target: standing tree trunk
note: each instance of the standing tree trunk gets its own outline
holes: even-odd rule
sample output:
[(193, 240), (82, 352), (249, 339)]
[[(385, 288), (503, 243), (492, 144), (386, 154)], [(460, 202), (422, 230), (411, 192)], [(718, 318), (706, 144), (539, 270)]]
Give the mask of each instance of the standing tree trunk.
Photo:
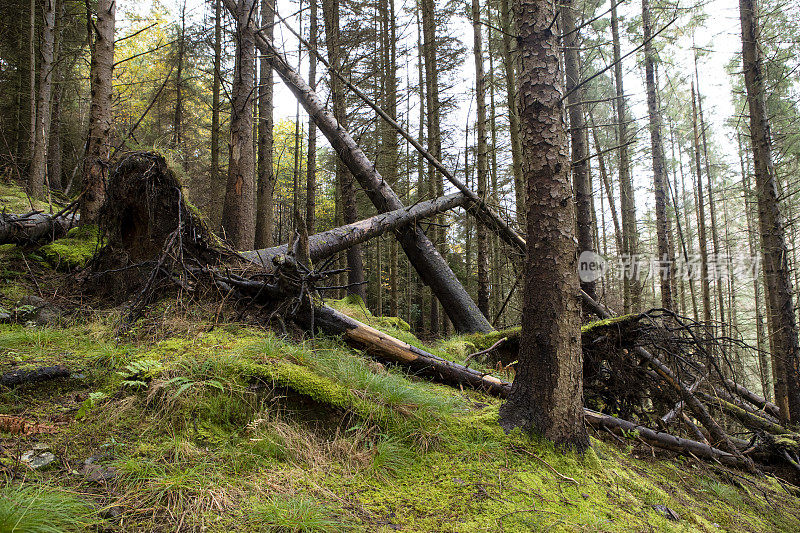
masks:
[(32, 197), (41, 198), (44, 191), (45, 176), (47, 169), (47, 150), (49, 143), (51, 120), (51, 99), (55, 61), (55, 0), (44, 0), (44, 8), (40, 54), (41, 58), (39, 74), (37, 106), (33, 152), (28, 184), (28, 192)]
[[(636, 226), (636, 214), (633, 184), (631, 175), (628, 145), (629, 140), (627, 123), (626, 100), (624, 93), (617, 9), (617, 3), (612, 1), (611, 18), (612, 42), (614, 66), (614, 75), (616, 94), (617, 130), (618, 152), (619, 160), (620, 202), (623, 236), (623, 246), (626, 254), (631, 261), (638, 252), (638, 234)], [(634, 276), (626, 275), (623, 280), (624, 307), (625, 313), (636, 312), (640, 309), (641, 288), (638, 279)]]
[(526, 228), (525, 215), (525, 178), (522, 171), (519, 116), (518, 116), (516, 92), (517, 86), (512, 47), (512, 37), (514, 33), (511, 17), (510, 0), (500, 0), (500, 13), (502, 32), (502, 50), (509, 120), (509, 130), (511, 142), (512, 170), (514, 179), (517, 220), (520, 228)]
[[(258, 182), (255, 244), (258, 249), (273, 246), (274, 219), (273, 197), (275, 185), (273, 165), (273, 72), (268, 60), (261, 55), (258, 95), (259, 120), (257, 129), (258, 133)], [(271, 0), (261, 0), (261, 20), (264, 27), (265, 38), (272, 40), (275, 14)], [(309, 233), (314, 231), (309, 227)]]
[(90, 36), (91, 58), (90, 76), (91, 82), (91, 101), (89, 123), (89, 135), (83, 167), (84, 188), (81, 198), (81, 224), (89, 224), (98, 222), (100, 209), (105, 199), (106, 181), (110, 155), (110, 140), (112, 120), (112, 81), (114, 61), (114, 37), (116, 6), (116, 0), (98, 0), (96, 19), (90, 27), (94, 28)]
[(658, 261), (665, 267), (658, 270), (661, 292), (661, 306), (666, 309), (673, 309), (672, 285), (672, 266), (674, 262), (671, 252), (670, 238), (671, 232), (666, 207), (666, 189), (668, 180), (662, 135), (663, 123), (658, 103), (655, 67), (655, 52), (653, 48), (649, 0), (642, 0), (643, 33), (645, 60), (645, 74), (650, 132), (656, 219)]
[(178, 38), (178, 52), (176, 74), (176, 97), (173, 121), (173, 146), (178, 152), (183, 169), (187, 170), (187, 155), (183, 149), (182, 144), (183, 138), (182, 134), (183, 112), (183, 69), (185, 50), (186, 8), (186, 0), (183, 1), (181, 9), (181, 26)]
[[(476, 125), (477, 141), (477, 194), (482, 201), (487, 201), (488, 179), (488, 151), (486, 118), (485, 77), (483, 61), (482, 40), (482, 31), (479, 0), (472, 0), (472, 17), (474, 41), (475, 82), (477, 109), (477, 121)], [(490, 318), (489, 305), (489, 251), (488, 230), (485, 224), (477, 224), (477, 305), (486, 318)]]
[(712, 309), (710, 295), (708, 263), (707, 239), (706, 235), (704, 198), (702, 180), (701, 163), (700, 140), (698, 129), (698, 125), (694, 84), (693, 82), (691, 88), (693, 119), (693, 130), (694, 144), (695, 166), (697, 177), (697, 202), (698, 236), (701, 260), (701, 282), (703, 305), (703, 315), (705, 323), (710, 324), (712, 319)]
[[(215, 0), (214, 4), (215, 14), (214, 39), (214, 53), (212, 91), (211, 155), (211, 182), (209, 186), (211, 202), (210, 217), (215, 225), (219, 223), (221, 218), (220, 200), (218, 191), (222, 190), (221, 183), (221, 175), (219, 159), (220, 113), (221, 68), (222, 38), (221, 28), (222, 24), (221, 0)], [(270, 26), (268, 31), (272, 31)]]
[(516, 427), (541, 435), (557, 444), (583, 450), (590, 444), (583, 420), (583, 393), (579, 290), (573, 207), (562, 99), (563, 95), (559, 58), (559, 46), (554, 25), (555, 7), (551, 0), (516, 0), (515, 9), (519, 40), (519, 111), (523, 152), (523, 171), (527, 178), (527, 211), (528, 235), (526, 259), (524, 268), (525, 284), (522, 326), (517, 372), (507, 401), (500, 409), (500, 425), (508, 431)]
[[(590, 175), (587, 131), (583, 102), (584, 92), (579, 88), (580, 78), (580, 60), (578, 48), (580, 44), (579, 33), (576, 27), (573, 3), (569, 1), (561, 5), (560, 10), (564, 36), (564, 60), (566, 79), (567, 100), (571, 141), (572, 178), (575, 195), (578, 248), (579, 252), (594, 251), (591, 205), (592, 190), (590, 180)], [(593, 280), (581, 281), (581, 287), (592, 299), (596, 299), (596, 282)]]
[[(322, 6), (329, 63), (334, 71), (340, 71), (342, 50), (340, 41), (339, 18), (339, 0), (324, 0)], [(341, 160), (337, 160), (336, 175), (341, 190), (343, 219), (345, 224), (355, 223), (358, 218), (357, 213), (354, 178)], [(360, 245), (347, 249), (347, 276), (348, 294), (358, 295), (365, 302), (366, 296), (364, 282), (363, 259)], [(341, 81), (332, 73), (330, 77), (331, 97), (334, 115), (341, 128), (347, 129), (346, 104)]]
[(29, 87), (30, 91), (29, 104), (30, 115), (29, 126), (28, 155), (32, 160), (34, 152), (36, 139), (36, 108), (37, 104), (36, 97), (36, 54), (35, 50), (36, 32), (36, 0), (30, 0), (29, 27)]
[(776, 381), (775, 398), (781, 412), (782, 420), (797, 424), (800, 420), (800, 347), (798, 343), (798, 328), (794, 308), (784, 224), (777, 191), (771, 145), (770, 126), (766, 108), (764, 73), (759, 47), (760, 38), (755, 9), (754, 0), (739, 0), (742, 35), (744, 75), (750, 119), (750, 136), (752, 145), (766, 291), (769, 304), (770, 332), (773, 338), (772, 347), (773, 362), (780, 359), (783, 363), (785, 390), (780, 392)]
[[(309, 235), (316, 233), (316, 193), (317, 189), (316, 174), (316, 128), (313, 119), (309, 117), (308, 131), (307, 162), (306, 219), (305, 224)], [(311, 47), (309, 55), (309, 86), (316, 91), (316, 68), (317, 64), (316, 57), (318, 42), (317, 0), (310, 0), (310, 32), (309, 43)]]
[(254, 14), (254, 0), (238, 0), (236, 4), (236, 61), (231, 102), (231, 136), (228, 175), (222, 219), (222, 228), (225, 236), (237, 250), (251, 250), (255, 242), (255, 215), (254, 211), (255, 197), (255, 163), (253, 143), (253, 97), (255, 80), (254, 53), (255, 38), (253, 28), (249, 23)]

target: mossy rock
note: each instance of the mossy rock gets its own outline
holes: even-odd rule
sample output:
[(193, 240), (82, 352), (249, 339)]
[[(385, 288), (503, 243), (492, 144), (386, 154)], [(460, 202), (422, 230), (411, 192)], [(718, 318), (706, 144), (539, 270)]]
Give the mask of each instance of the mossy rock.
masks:
[(60, 270), (73, 271), (84, 267), (95, 254), (99, 246), (100, 241), (98, 228), (93, 225), (84, 225), (70, 230), (65, 237), (43, 246), (39, 250), (41, 255), (52, 267)]

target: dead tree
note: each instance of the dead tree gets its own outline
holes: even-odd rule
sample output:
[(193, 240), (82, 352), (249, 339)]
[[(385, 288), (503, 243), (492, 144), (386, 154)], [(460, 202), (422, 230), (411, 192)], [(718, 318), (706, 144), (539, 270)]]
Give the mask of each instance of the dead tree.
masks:
[(50, 215), (40, 212), (32, 212), (27, 214), (18, 215), (10, 214), (0, 214), (0, 244), (15, 244), (22, 245), (42, 242), (59, 238), (65, 235), (69, 229), (77, 225), (80, 218), (75, 214), (64, 214)]

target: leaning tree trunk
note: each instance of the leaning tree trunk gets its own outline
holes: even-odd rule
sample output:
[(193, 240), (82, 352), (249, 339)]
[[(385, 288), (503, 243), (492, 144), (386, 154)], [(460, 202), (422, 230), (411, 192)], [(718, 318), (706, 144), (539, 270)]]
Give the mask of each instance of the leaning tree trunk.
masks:
[(515, 7), (519, 44), (519, 112), (522, 138), (524, 174), (527, 178), (527, 203), (528, 244), (524, 268), (525, 284), (521, 341), (516, 375), (507, 402), (500, 409), (500, 423), (507, 431), (517, 427), (539, 434), (556, 443), (582, 450), (590, 445), (583, 419), (583, 397), (579, 286), (577, 272), (577, 251), (574, 239), (574, 210), (568, 170), (567, 140), (562, 101), (563, 91), (559, 61), (559, 45), (554, 25), (554, 4), (546, 0), (517, 0)]
[(94, 28), (91, 43), (92, 54), (90, 71), (91, 87), (91, 101), (89, 123), (89, 135), (83, 167), (84, 189), (81, 196), (81, 224), (92, 224), (98, 221), (101, 207), (105, 199), (110, 152), (110, 141), (112, 121), (112, 79), (114, 63), (114, 36), (116, 8), (117, 4), (115, 0), (98, 0), (96, 18), (91, 26)]
[(35, 198), (41, 198), (44, 192), (45, 176), (47, 168), (47, 150), (49, 143), (51, 120), (51, 97), (52, 91), (55, 54), (55, 0), (44, 0), (44, 11), (40, 53), (41, 58), (38, 87), (36, 127), (33, 153), (28, 185), (28, 192)]
[(253, 18), (255, 0), (238, 0), (233, 11), (237, 26), (236, 66), (232, 88), (230, 154), (226, 190), (222, 218), (222, 229), (225, 236), (237, 249), (244, 250), (251, 249), (255, 241), (255, 215), (254, 211), (255, 193), (255, 164), (253, 140), (253, 99), (255, 74), (254, 53), (255, 24)]
[(791, 283), (784, 223), (775, 178), (770, 132), (770, 126), (766, 108), (764, 70), (759, 48), (760, 38), (754, 0), (739, 0), (742, 33), (743, 63), (750, 119), (750, 133), (754, 164), (765, 281), (769, 310), (770, 332), (773, 338), (773, 360), (783, 360), (785, 391), (779, 391), (776, 383), (775, 397), (784, 422), (800, 423), (800, 347), (798, 343), (798, 327), (794, 310), (794, 297)]
[[(255, 43), (271, 62), (273, 67), (304, 106), (355, 178), (359, 182), (378, 211), (384, 212), (402, 208), (404, 204), (380, 175), (350, 135), (323, 106), (321, 101), (302, 78), (288, 63), (281, 52), (258, 33)], [(445, 309), (456, 328), (462, 332), (487, 332), (493, 329), (477, 308), (441, 255), (419, 227), (406, 227), (399, 232), (398, 238), (406, 254), (424, 282), (431, 286), (432, 290), (444, 304)], [(225, 0), (225, 6), (232, 10), (232, 0)]]

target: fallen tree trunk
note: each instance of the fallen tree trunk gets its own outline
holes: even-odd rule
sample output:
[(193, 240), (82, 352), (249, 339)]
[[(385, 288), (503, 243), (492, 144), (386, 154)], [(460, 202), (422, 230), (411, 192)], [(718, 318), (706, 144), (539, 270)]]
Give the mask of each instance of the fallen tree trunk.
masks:
[(740, 407), (720, 397), (716, 397), (702, 391), (698, 391), (698, 395), (710, 404), (715, 406), (724, 412), (732, 416), (736, 419), (745, 427), (753, 431), (764, 431), (776, 435), (793, 435), (794, 433), (779, 424), (772, 422), (767, 419), (751, 413)]
[[(325, 108), (316, 93), (290, 65), (282, 53), (257, 30), (255, 22), (251, 20), (255, 33), (257, 47), (299, 101), (361, 186), (377, 210), (382, 213), (403, 208), (401, 200), (379, 173), (352, 137)], [(437, 249), (420, 228), (407, 226), (398, 231), (398, 239), (409, 260), (425, 284), (429, 286), (441, 304), (456, 329), (461, 332), (489, 332), (494, 329), (477, 307)], [(224, 0), (225, 6), (232, 13), (236, 12), (234, 0)]]
[(755, 406), (759, 409), (763, 410), (779, 420), (780, 418), (780, 411), (777, 405), (750, 391), (743, 386), (727, 378), (723, 381), (729, 390)]
[(70, 376), (71, 372), (67, 367), (60, 365), (55, 366), (43, 367), (31, 370), (16, 370), (3, 374), (0, 378), (0, 386), (9, 388), (19, 386), (25, 384), (46, 381)]
[(15, 244), (20, 245), (31, 244), (48, 240), (54, 240), (63, 236), (73, 227), (77, 226), (79, 219), (78, 215), (74, 214), (54, 216), (40, 212), (33, 212), (25, 214), (0, 214), (0, 244)]
[[(312, 263), (336, 254), (354, 245), (362, 243), (385, 233), (457, 207), (462, 207), (470, 201), (462, 194), (457, 193), (381, 214), (364, 220), (315, 234), (309, 236), (309, 256)], [(289, 245), (282, 245), (270, 248), (243, 252), (244, 257), (268, 269), (273, 269), (273, 258), (287, 253)]]

